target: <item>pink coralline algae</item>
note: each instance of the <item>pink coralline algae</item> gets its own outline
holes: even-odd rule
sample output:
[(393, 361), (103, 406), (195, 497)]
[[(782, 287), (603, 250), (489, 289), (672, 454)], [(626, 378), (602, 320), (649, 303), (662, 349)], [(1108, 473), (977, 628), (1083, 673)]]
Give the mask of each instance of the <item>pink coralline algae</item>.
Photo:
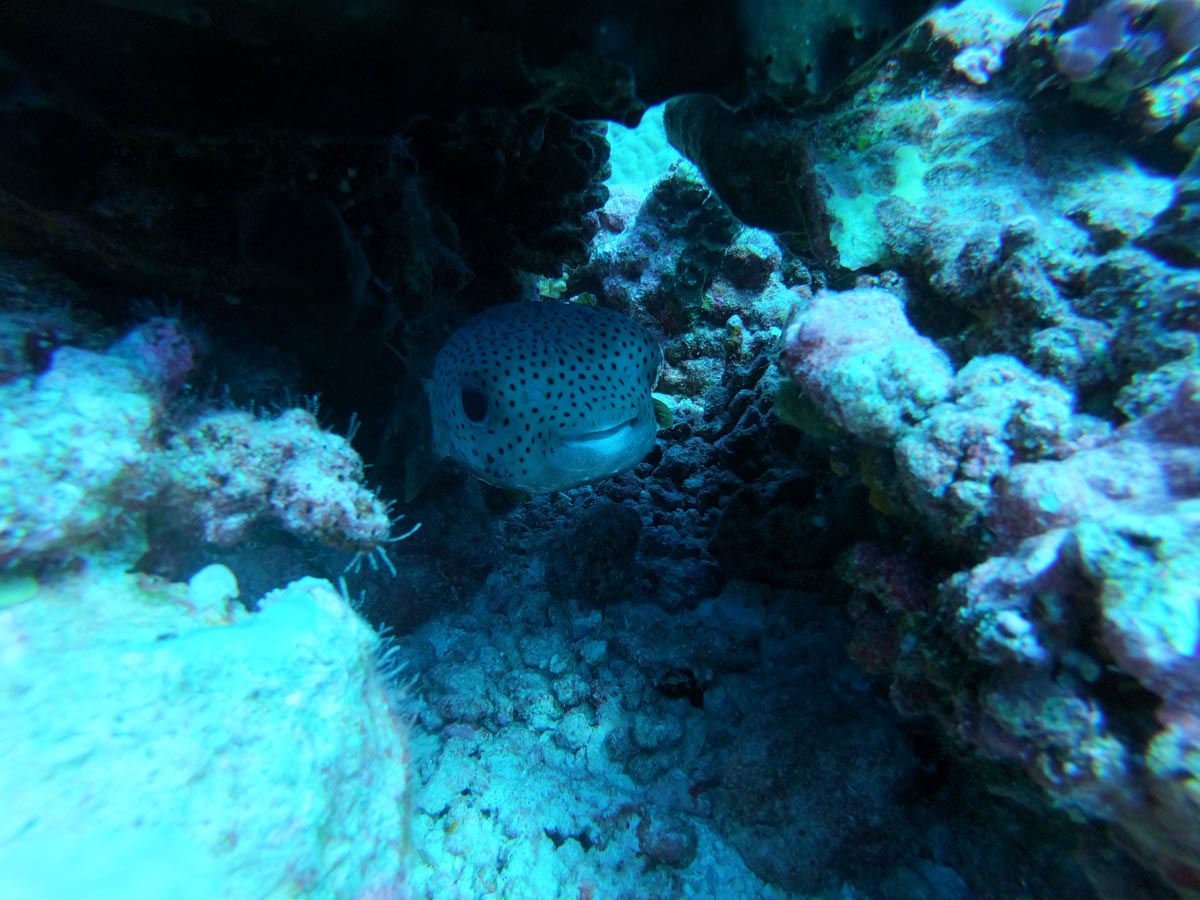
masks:
[(273, 419), (262, 419), (243, 411), (212, 412), (170, 438), (161, 460), (165, 486), (159, 502), (188, 519), (195, 519), (205, 540), (228, 545), (239, 539), (251, 523), (259, 519), (271, 519), (291, 533), (354, 550), (371, 550), (387, 539), (391, 527), (385, 503), (363, 484), (363, 463), (346, 439), (322, 429), (314, 416), (303, 409), (288, 409)]
[[(1193, 891), (1200, 882), (1200, 741), (1196, 703), (1200, 686), (1200, 373), (1186, 373), (1139, 418), (1112, 431), (1070, 411), (1070, 395), (1000, 359), (981, 358), (959, 372), (954, 399), (932, 410), (927, 421), (908, 430), (898, 443), (897, 461), (908, 464), (906, 487), (936, 528), (954, 524), (955, 507), (944, 498), (964, 496), (962, 484), (974, 486), (977, 533), (994, 555), (932, 588), (874, 545), (861, 545), (846, 558), (842, 573), (857, 589), (850, 608), (858, 630), (851, 652), (874, 670), (891, 672), (893, 699), (908, 713), (933, 714), (949, 730), (992, 757), (1019, 763), (1059, 807), (1080, 818), (1108, 823), (1122, 835), (1122, 845), (1174, 887)], [(998, 391), (989, 402), (972, 404), (970, 382), (979, 397)]]
[(1035, 374), (1011, 356), (995, 355), (974, 358), (955, 375), (952, 398), (931, 408), (925, 421), (901, 435), (895, 446), (895, 459), (908, 499), (934, 521), (952, 523), (956, 531), (974, 530), (989, 513), (996, 487), (1021, 463), (1065, 457), (1108, 434), (1108, 426), (1094, 418), (1073, 413), (1074, 397), (1058, 382)]
[(167, 404), (189, 374), (193, 360), (191, 344), (176, 321), (157, 318), (139, 327), (103, 354), (67, 346), (56, 349), (48, 370), (0, 385), (0, 566), (101, 549), (138, 538), (137, 518), (153, 507), (168, 511), (178, 522), (191, 523), (208, 542), (227, 544), (237, 539), (255, 519), (270, 519), (291, 533), (357, 551), (375, 549), (387, 539), (390, 525), (386, 504), (363, 484), (363, 463), (345, 439), (322, 429), (310, 413), (293, 408), (270, 420), (235, 411), (209, 413), (177, 432), (166, 428)]
[(1083, 817), (1113, 823), (1126, 834), (1139, 856), (1176, 884), (1195, 882), (1200, 873), (1200, 818), (1186, 815), (1200, 794), (1200, 754), (1196, 754), (1195, 699), (1200, 688), (1200, 589), (1196, 588), (1200, 566), (1200, 500), (1181, 500), (1155, 511), (1123, 510), (1029, 538), (1011, 556), (995, 557), (949, 580), (943, 587), (943, 608), (957, 611), (956, 641), (972, 657), (993, 663), (991, 674), (956, 702), (953, 728), (991, 755), (1022, 763), (1059, 806)]
[(948, 731), (991, 757), (1021, 765), (1057, 807), (1080, 819), (1107, 823), (1122, 835), (1121, 845), (1168, 883), (1187, 891), (1200, 887), (1200, 714), (1200, 370), (1189, 360), (1175, 361), (1127, 390), (1125, 407), (1137, 417), (1119, 427), (1077, 410), (1073, 391), (1006, 354), (977, 355), (954, 374), (947, 356), (908, 323), (900, 298), (874, 287), (800, 298), (784, 331), (781, 365), (810, 402), (874, 454), (895, 463), (889, 490), (905, 499), (908, 524), (965, 553), (968, 569), (936, 578), (879, 544), (859, 543), (842, 558), (841, 573), (855, 589), (847, 609), (857, 630), (848, 650), (866, 669), (891, 675), (893, 700), (903, 712), (935, 716)]
[(951, 394), (954, 373), (948, 358), (933, 342), (917, 333), (907, 321), (900, 298), (880, 288), (863, 287), (847, 292), (820, 291), (805, 303), (801, 294), (785, 327), (781, 360), (784, 370), (821, 410), (851, 434), (868, 440), (887, 441), (925, 417), (929, 408)]

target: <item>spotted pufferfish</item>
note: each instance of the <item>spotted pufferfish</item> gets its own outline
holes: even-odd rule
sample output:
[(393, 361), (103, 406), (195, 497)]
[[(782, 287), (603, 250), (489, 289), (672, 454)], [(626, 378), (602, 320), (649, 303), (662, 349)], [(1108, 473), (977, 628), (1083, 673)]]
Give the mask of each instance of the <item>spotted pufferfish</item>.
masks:
[(662, 367), (663, 354), (656, 340), (644, 327), (620, 313), (590, 306), (539, 301), (503, 304), (486, 310), (456, 330), (437, 354), (431, 379), (425, 383), (431, 411), (434, 455), (457, 459), (480, 479), (503, 488), (534, 494), (564, 490), (619, 474), (638, 464), (654, 445), (657, 426), (652, 390)]

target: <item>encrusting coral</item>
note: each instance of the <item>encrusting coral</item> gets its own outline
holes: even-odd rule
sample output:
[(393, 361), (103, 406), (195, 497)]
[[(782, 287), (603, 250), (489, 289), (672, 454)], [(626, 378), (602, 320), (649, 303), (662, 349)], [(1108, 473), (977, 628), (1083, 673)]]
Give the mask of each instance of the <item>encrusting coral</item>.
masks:
[(268, 518), (292, 534), (357, 551), (373, 551), (387, 541), (391, 527), (386, 504), (363, 484), (363, 463), (345, 438), (324, 430), (308, 410), (290, 409), (269, 420), (240, 410), (203, 413), (192, 425), (164, 434), (167, 406), (193, 366), (192, 348), (176, 321), (156, 318), (131, 332), (104, 354), (65, 346), (56, 350), (46, 371), (0, 385), (0, 566), (119, 543), (139, 533), (125, 517), (156, 508), (191, 526), (205, 541), (227, 545), (241, 538), (252, 521)]
[[(1079, 818), (1110, 823), (1125, 836), (1125, 845), (1169, 882), (1184, 887), (1200, 879), (1196, 801), (1200, 775), (1200, 737), (1193, 700), (1200, 688), (1200, 598), (1195, 583), (1200, 564), (1200, 379), (1191, 365), (1171, 365), (1142, 392), (1141, 416), (1119, 427), (1076, 411), (1072, 391), (1004, 354), (976, 356), (951, 377), (946, 359), (905, 321), (899, 298), (861, 289), (809, 299), (803, 291), (785, 334), (781, 364), (810, 401), (842, 429), (893, 459), (896, 475), (889, 488), (905, 499), (928, 534), (957, 537), (981, 561), (932, 588), (880, 547), (860, 543), (843, 559), (843, 574), (856, 591), (850, 610), (859, 630), (850, 651), (865, 667), (892, 675), (892, 698), (904, 713), (933, 715), (950, 731), (994, 758), (1020, 763), (1059, 807)], [(876, 351), (892, 346), (876, 332), (917, 349), (904, 355)], [(932, 377), (940, 387), (914, 405), (918, 386)]]

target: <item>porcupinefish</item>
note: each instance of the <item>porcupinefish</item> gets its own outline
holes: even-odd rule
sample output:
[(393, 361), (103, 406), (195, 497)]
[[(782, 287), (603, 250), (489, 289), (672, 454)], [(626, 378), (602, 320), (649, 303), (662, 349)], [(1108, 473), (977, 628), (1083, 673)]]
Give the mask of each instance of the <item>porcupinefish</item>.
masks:
[(448, 340), (436, 357), (432, 378), (425, 385), (431, 408), (434, 455), (456, 458), (482, 480), (504, 488), (535, 494), (567, 489), (619, 474), (639, 463), (654, 445), (656, 430), (655, 408), (651, 393), (663, 362), (662, 350), (647, 329), (622, 314), (601, 308), (549, 302), (520, 302), (494, 306), (464, 324)]

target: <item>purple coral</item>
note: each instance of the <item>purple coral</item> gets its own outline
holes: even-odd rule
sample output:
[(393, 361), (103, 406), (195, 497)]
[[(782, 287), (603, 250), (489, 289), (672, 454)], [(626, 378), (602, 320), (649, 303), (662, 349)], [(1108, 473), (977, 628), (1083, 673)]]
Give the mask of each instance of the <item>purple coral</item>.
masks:
[(1200, 5), (1194, 0), (1160, 0), (1157, 4), (1158, 17), (1170, 47), (1181, 55), (1193, 52), (1200, 44)]
[(112, 352), (126, 360), (150, 387), (167, 400), (177, 392), (195, 364), (194, 345), (185, 333), (179, 321), (171, 318), (156, 317), (135, 328), (113, 348)]
[(1085, 81), (1097, 76), (1105, 63), (1128, 36), (1129, 15), (1125, 2), (1110, 2), (1095, 10), (1085, 23), (1069, 30), (1060, 36), (1054, 51), (1056, 64), (1060, 72), (1069, 79), (1076, 82)]
[(1079, 87), (1074, 93), (1085, 102), (1116, 112), (1125, 112), (1151, 133), (1194, 119), (1198, 106), (1196, 102), (1196, 61), (1193, 57), (1200, 44), (1200, 9), (1195, 0), (1110, 0), (1095, 8), (1084, 22), (1062, 33), (1053, 50), (1056, 68), (1070, 83)]

